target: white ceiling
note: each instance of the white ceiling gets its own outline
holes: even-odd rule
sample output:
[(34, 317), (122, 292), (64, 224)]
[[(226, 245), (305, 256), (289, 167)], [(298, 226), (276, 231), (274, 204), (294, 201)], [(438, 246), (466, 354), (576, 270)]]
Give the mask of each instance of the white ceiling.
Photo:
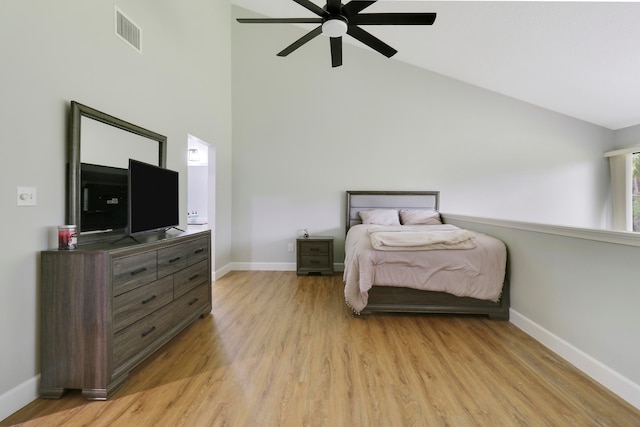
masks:
[[(617, 129), (640, 124), (640, 2), (462, 1), (420, 1), (382, 0), (367, 8), (364, 12), (437, 12), (437, 18), (434, 26), (368, 26), (364, 28), (399, 51), (392, 59), (408, 63), (561, 113), (612, 129)], [(230, 0), (234, 4), (269, 17), (316, 17), (313, 13), (291, 0)], [(347, 35), (344, 40), (369, 49)], [(322, 7), (326, 0), (311, 0)], [(343, 67), (349, 67), (349, 61), (345, 54)], [(274, 46), (274, 55), (285, 46)], [(331, 63), (327, 54), (327, 67)]]

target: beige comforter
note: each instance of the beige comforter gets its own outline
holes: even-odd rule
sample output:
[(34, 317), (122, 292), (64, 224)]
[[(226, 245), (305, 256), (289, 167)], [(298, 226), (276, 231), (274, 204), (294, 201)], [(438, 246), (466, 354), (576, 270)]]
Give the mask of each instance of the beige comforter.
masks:
[[(373, 285), (407, 287), (424, 290), (446, 292), (458, 296), (464, 296), (493, 301), (499, 301), (505, 276), (506, 260), (506, 247), (500, 240), (472, 231), (475, 247), (467, 249), (449, 249), (413, 250), (406, 248), (402, 250), (377, 250), (373, 248), (369, 228), (375, 233), (376, 226), (362, 224), (351, 227), (345, 240), (345, 266), (344, 275), (346, 303), (355, 311), (359, 312), (367, 306), (368, 292)], [(462, 230), (452, 225), (426, 225), (422, 226), (410, 226), (412, 231), (430, 231), (440, 234), (444, 231)]]

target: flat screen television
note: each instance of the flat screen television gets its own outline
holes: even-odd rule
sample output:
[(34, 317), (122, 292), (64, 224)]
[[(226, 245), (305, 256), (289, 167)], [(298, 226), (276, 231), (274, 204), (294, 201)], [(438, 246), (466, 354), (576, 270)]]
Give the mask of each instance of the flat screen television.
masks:
[(128, 173), (127, 169), (86, 163), (81, 163), (80, 197), (81, 201), (80, 220), (80, 232), (108, 232), (116, 230), (122, 230), (126, 228), (128, 219)]
[(139, 233), (167, 229), (179, 226), (179, 193), (178, 172), (132, 159), (129, 159), (128, 182), (128, 235)]

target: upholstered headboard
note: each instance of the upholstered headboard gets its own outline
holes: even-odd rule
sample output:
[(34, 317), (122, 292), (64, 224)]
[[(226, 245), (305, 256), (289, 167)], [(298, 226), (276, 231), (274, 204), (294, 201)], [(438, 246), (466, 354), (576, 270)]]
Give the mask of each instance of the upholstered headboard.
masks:
[(439, 210), (439, 191), (346, 191), (347, 205), (346, 232), (351, 226), (362, 223), (358, 212), (365, 210), (385, 208), (384, 209), (394, 208), (397, 209), (428, 209)]

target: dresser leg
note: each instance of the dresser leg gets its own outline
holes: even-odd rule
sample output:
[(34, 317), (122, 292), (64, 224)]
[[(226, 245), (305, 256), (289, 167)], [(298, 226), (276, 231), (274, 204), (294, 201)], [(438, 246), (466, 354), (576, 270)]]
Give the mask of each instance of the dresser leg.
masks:
[(49, 388), (41, 387), (40, 390), (40, 397), (50, 399), (56, 399), (60, 398), (64, 394), (65, 390), (64, 388)]
[(83, 397), (87, 400), (106, 400), (107, 398), (107, 390), (105, 389), (82, 389), (82, 393)]

